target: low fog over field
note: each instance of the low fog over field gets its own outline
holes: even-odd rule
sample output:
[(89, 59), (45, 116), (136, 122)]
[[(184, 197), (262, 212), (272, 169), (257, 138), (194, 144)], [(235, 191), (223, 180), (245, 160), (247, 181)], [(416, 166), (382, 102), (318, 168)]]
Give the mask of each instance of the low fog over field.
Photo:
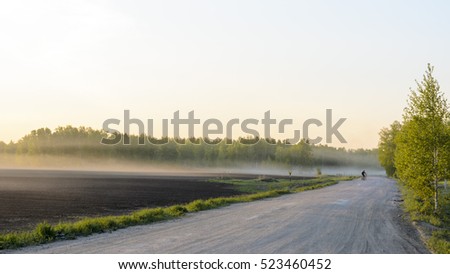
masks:
[(0, 173), (6, 169), (26, 169), (55, 170), (103, 171), (107, 172), (157, 174), (175, 175), (206, 174), (220, 174), (225, 177), (228, 174), (248, 174), (266, 176), (274, 175), (283, 176), (288, 176), (290, 171), (292, 176), (342, 175), (359, 176), (362, 170), (366, 170), (369, 176), (374, 175), (380, 176), (385, 175), (385, 171), (381, 168), (377, 166), (362, 163), (357, 166), (295, 166), (286, 164), (266, 163), (260, 164), (238, 163), (224, 165), (202, 166), (197, 163), (168, 163), (146, 162), (126, 160), (120, 160), (100, 158), (101, 159), (89, 158), (85, 159), (77, 157), (61, 156), (22, 156), (0, 155)]
[[(67, 126), (60, 127), (53, 131), (47, 128), (34, 130), (16, 142), (4, 143), (0, 141), (0, 168), (32, 168), (100, 170), (161, 173), (190, 173), (194, 172), (231, 173), (246, 173), (266, 175), (286, 175), (289, 171), (294, 175), (308, 175), (331, 174), (358, 175), (364, 169), (370, 174), (384, 174), (378, 162), (378, 151), (366, 149), (349, 150), (342, 148), (335, 148), (322, 145), (312, 145), (303, 140), (296, 144), (290, 144), (282, 140), (251, 138), (240, 138), (236, 140), (228, 140), (176, 139), (166, 138), (160, 139), (161, 144), (150, 144), (145, 136), (122, 136), (130, 139), (130, 144), (106, 145), (100, 143), (100, 139), (112, 136), (102, 131), (83, 127), (78, 128)], [(142, 140), (144, 144), (137, 144)]]

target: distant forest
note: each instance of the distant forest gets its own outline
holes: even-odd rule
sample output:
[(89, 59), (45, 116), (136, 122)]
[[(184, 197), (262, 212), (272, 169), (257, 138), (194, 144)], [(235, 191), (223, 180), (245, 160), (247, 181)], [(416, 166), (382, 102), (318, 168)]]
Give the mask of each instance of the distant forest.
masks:
[(66, 126), (57, 128), (53, 131), (47, 128), (34, 130), (16, 142), (5, 143), (0, 141), (0, 154), (70, 156), (93, 158), (99, 157), (154, 162), (190, 164), (200, 164), (208, 166), (221, 165), (233, 165), (241, 163), (273, 163), (297, 166), (307, 166), (311, 167), (324, 166), (365, 166), (378, 167), (378, 149), (355, 149), (336, 148), (323, 145), (311, 145), (305, 139), (294, 145), (281, 140), (252, 138), (240, 138), (236, 140), (204, 140), (200, 138), (180, 139), (175, 140), (168, 138), (161, 140), (168, 143), (156, 145), (146, 141), (143, 146), (137, 144), (146, 140), (147, 136), (118, 136), (122, 138), (129, 138), (131, 144), (106, 145), (99, 143), (104, 138), (113, 138), (118, 137), (101, 130), (97, 130), (87, 127), (78, 127)]

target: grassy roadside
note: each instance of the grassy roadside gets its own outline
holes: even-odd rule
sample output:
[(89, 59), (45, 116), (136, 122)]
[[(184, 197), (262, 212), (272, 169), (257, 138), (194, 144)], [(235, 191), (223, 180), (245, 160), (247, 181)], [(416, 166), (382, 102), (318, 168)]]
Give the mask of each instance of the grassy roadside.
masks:
[(411, 221), (415, 224), (428, 247), (433, 253), (450, 254), (450, 188), (445, 189), (442, 187), (439, 192), (440, 211), (436, 214), (425, 213), (421, 209), (421, 203), (416, 198), (411, 190), (409, 190), (400, 183), (399, 183), (401, 192), (404, 200), (403, 207), (409, 214)]
[(139, 210), (126, 215), (116, 216), (109, 216), (93, 218), (86, 218), (76, 222), (68, 222), (52, 225), (45, 222), (38, 224), (34, 230), (26, 232), (15, 232), (4, 234), (0, 234), (0, 250), (9, 249), (52, 242), (58, 240), (73, 239), (80, 236), (87, 236), (95, 233), (99, 233), (111, 231), (137, 225), (147, 224), (177, 218), (189, 213), (221, 207), (235, 203), (249, 202), (266, 198), (275, 197), (286, 194), (321, 188), (336, 184), (340, 181), (350, 180), (354, 177), (321, 177), (321, 178), (302, 180), (294, 180), (290, 181), (286, 179), (269, 181), (263, 180), (214, 180), (214, 182), (237, 185), (240, 190), (247, 193), (239, 196), (213, 198), (205, 200), (196, 200), (186, 204), (167, 207), (153, 208)]
[(223, 183), (234, 185), (241, 192), (250, 194), (274, 190), (285, 190), (291, 192), (295, 192), (299, 190), (308, 190), (308, 187), (312, 187), (313, 190), (315, 187), (319, 187), (323, 184), (331, 183), (335, 183), (337, 178), (342, 178), (342, 180), (348, 180), (354, 177), (329, 177), (325, 176), (323, 177), (314, 178), (308, 179), (295, 179), (291, 180), (287, 179), (273, 179), (269, 177), (264, 177), (257, 179), (249, 179), (245, 180), (237, 179), (213, 179), (209, 180), (210, 182)]

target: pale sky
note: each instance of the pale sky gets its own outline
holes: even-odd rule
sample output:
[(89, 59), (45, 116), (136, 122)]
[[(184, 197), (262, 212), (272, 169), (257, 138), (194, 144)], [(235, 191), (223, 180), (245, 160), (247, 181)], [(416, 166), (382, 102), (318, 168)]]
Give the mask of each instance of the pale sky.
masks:
[[(163, 118), (171, 118), (178, 109), (183, 118), (193, 109), (198, 119), (218, 118), (224, 123), (233, 118), (253, 118), (261, 120), (265, 111), (270, 110), (273, 119), (294, 119), (296, 130), (308, 117), (325, 121), (325, 109), (332, 109), (335, 119), (348, 118), (339, 130), (349, 143), (343, 144), (336, 141), (331, 145), (352, 148), (372, 148), (377, 146), (379, 129), (400, 118), (411, 86), (415, 89), (415, 79), (420, 80), (429, 62), (435, 66), (435, 75), (447, 97), (450, 89), (450, 3), (446, 1), (160, 1), (1, 1), (0, 6), (0, 141), (17, 140), (34, 129), (45, 127), (52, 129), (60, 125), (86, 126), (101, 129), (104, 120), (110, 118), (123, 119), (123, 109), (129, 109), (133, 118), (145, 119), (154, 118), (156, 125)], [(313, 137), (325, 135), (323, 127), (312, 131)]]

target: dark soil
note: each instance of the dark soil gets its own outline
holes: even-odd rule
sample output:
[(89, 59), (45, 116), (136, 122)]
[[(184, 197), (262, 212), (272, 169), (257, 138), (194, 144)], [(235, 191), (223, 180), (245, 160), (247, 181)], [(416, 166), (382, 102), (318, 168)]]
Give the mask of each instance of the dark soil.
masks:
[(32, 228), (38, 223), (45, 220), (51, 223), (57, 223), (61, 221), (71, 221), (90, 216), (118, 215), (142, 208), (155, 207), (186, 203), (198, 199), (205, 199), (215, 197), (236, 195), (240, 193), (231, 185), (207, 182), (207, 179), (219, 177), (213, 174), (207, 175), (154, 175), (130, 173), (118, 173), (75, 171), (24, 170), (0, 170), (0, 232), (18, 231)]

